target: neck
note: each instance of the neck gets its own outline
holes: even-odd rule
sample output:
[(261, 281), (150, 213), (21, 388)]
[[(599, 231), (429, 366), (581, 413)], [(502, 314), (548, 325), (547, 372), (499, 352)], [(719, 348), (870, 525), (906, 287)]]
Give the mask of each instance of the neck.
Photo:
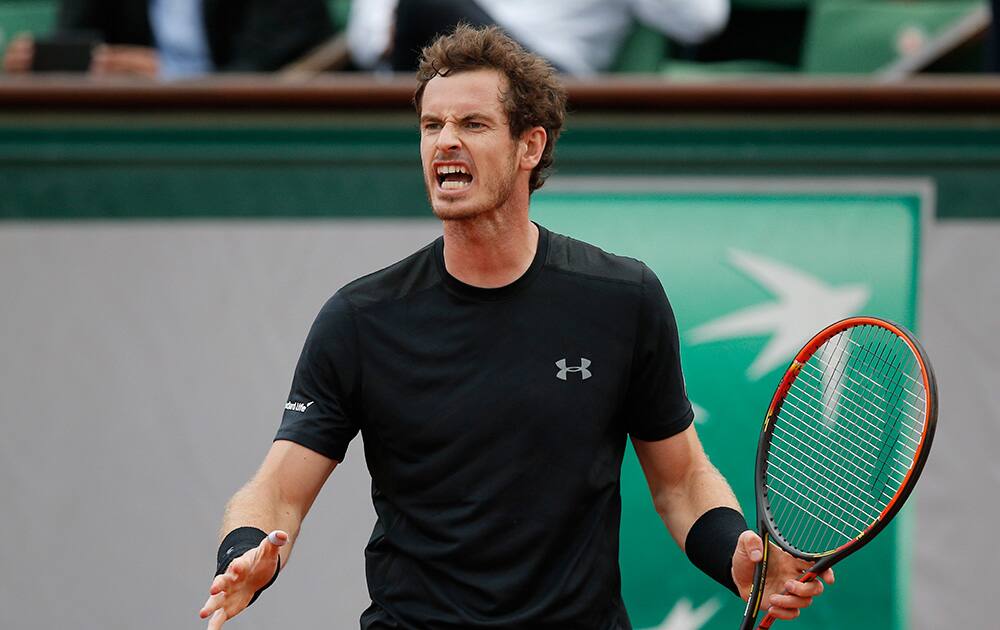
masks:
[(498, 288), (512, 283), (525, 273), (533, 261), (538, 243), (538, 228), (528, 218), (527, 202), (521, 212), (494, 212), (463, 220), (447, 220), (443, 222), (445, 267), (451, 275), (464, 283), (481, 288)]

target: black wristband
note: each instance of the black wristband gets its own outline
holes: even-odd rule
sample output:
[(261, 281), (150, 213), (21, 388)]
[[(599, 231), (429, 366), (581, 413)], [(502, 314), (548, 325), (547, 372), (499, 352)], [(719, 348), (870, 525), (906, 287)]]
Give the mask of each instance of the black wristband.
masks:
[[(224, 574), (234, 559), (259, 546), (262, 540), (269, 536), (264, 531), (254, 527), (244, 526), (229, 532), (220, 545), (217, 556), (217, 567), (216, 576)], [(251, 605), (258, 598), (260, 594), (274, 583), (280, 571), (281, 563), (279, 558), (274, 574), (269, 582), (255, 593), (247, 606)]]
[(685, 543), (685, 552), (692, 563), (707, 575), (738, 595), (738, 590), (732, 576), (732, 560), (739, 537), (748, 528), (744, 517), (736, 510), (728, 507), (720, 506), (706, 512), (698, 518), (688, 533)]

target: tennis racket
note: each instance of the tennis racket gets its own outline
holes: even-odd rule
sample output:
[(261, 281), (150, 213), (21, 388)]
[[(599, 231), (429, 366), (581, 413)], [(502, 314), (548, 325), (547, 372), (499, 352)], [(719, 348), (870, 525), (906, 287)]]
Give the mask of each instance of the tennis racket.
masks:
[[(915, 485), (927, 457), (935, 430), (937, 411), (936, 379), (926, 354), (914, 337), (900, 325), (872, 317), (853, 317), (831, 325), (816, 335), (801, 349), (779, 383), (766, 416), (758, 444), (755, 477), (756, 505), (764, 553), (755, 571), (741, 630), (752, 630), (760, 608), (767, 570), (769, 541), (795, 557), (814, 563), (798, 580), (808, 582), (873, 539), (898, 512)], [(758, 628), (769, 629), (775, 618), (767, 614)]]

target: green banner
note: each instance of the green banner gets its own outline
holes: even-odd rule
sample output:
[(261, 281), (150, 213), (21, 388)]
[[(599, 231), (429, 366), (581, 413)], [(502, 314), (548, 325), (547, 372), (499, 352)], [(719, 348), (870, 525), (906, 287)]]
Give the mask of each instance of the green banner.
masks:
[[(817, 186), (812, 193), (798, 184), (793, 192), (705, 185), (703, 190), (676, 191), (636, 187), (575, 184), (571, 190), (564, 180), (555, 192), (539, 192), (532, 204), (534, 218), (548, 228), (595, 244), (609, 251), (642, 259), (657, 273), (674, 308), (680, 332), (683, 365), (689, 395), (695, 406), (698, 432), (712, 461), (730, 481), (751, 523), (755, 523), (752, 480), (756, 445), (761, 422), (780, 375), (800, 346), (824, 325), (854, 314), (877, 315), (914, 329), (921, 219), (928, 193), (915, 183), (909, 191), (873, 192), (875, 185), (858, 186), (862, 192), (850, 193), (850, 187)], [(623, 472), (621, 558), (624, 596), (636, 629), (689, 630), (737, 628), (744, 604), (691, 566), (674, 544), (653, 509), (644, 477), (630, 448)], [(906, 627), (908, 513), (905, 509), (892, 525), (861, 552), (836, 567), (837, 583), (794, 623), (798, 629), (901, 629)]]

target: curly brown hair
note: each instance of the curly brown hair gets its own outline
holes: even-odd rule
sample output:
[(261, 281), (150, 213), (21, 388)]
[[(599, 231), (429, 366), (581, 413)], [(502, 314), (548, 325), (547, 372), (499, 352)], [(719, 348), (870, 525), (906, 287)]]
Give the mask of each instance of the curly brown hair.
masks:
[(566, 111), (566, 94), (553, 69), (544, 59), (527, 51), (497, 27), (474, 28), (465, 24), (459, 24), (452, 33), (441, 36), (422, 50), (417, 76), (418, 84), (413, 101), (419, 117), (421, 111), (422, 97), (428, 82), (436, 76), (446, 77), (459, 72), (483, 69), (496, 70), (506, 77), (507, 89), (501, 94), (501, 103), (507, 115), (510, 133), (515, 140), (532, 127), (540, 126), (545, 129), (547, 137), (540, 161), (532, 171), (529, 183), (530, 193), (542, 186), (553, 162), (554, 147), (563, 125)]

